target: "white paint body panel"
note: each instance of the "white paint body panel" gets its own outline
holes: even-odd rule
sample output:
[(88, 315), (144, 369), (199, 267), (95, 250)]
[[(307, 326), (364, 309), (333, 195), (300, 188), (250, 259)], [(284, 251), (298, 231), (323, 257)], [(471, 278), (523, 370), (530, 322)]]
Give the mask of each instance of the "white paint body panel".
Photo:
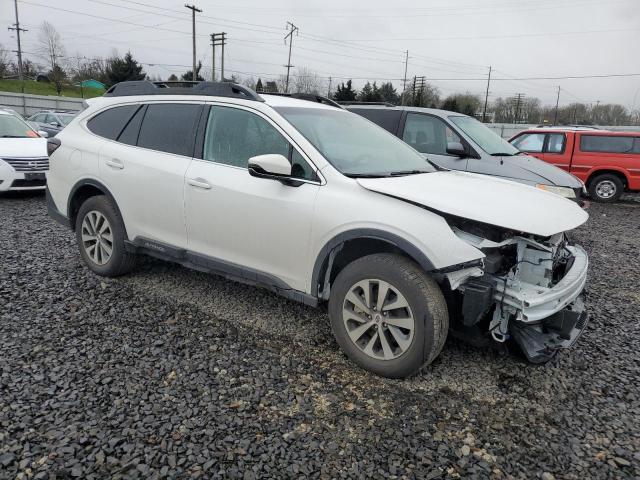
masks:
[[(1, 160), (3, 158), (40, 158), (47, 157), (46, 139), (42, 138), (0, 138), (0, 182), (0, 192), (10, 190), (13, 180), (21, 180), (25, 178), (24, 172), (18, 172), (7, 163)], [(45, 187), (27, 187), (19, 189), (40, 189)]]
[(359, 179), (358, 183), (369, 190), (404, 199), (444, 213), (518, 231), (543, 236), (548, 236), (573, 229), (583, 224), (588, 218), (588, 214), (574, 202), (540, 189), (493, 177), (456, 171), (442, 171), (433, 173), (390, 178), (370, 179)]

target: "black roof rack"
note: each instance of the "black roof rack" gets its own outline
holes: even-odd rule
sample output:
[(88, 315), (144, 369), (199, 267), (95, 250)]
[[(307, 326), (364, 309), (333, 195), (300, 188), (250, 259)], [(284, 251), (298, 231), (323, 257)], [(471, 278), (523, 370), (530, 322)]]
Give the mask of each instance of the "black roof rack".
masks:
[(293, 98), (303, 100), (312, 101), (318, 103), (329, 105), (338, 108), (343, 108), (339, 103), (326, 97), (320, 95), (307, 93), (279, 93), (263, 92), (268, 95), (281, 96)]
[(191, 81), (153, 82), (146, 80), (139, 81), (129, 81), (121, 82), (110, 87), (104, 95), (110, 97), (127, 96), (150, 95), (189, 95), (210, 96), (229, 97), (264, 102), (264, 99), (258, 94), (252, 90), (244, 86), (228, 82), (193, 82)]
[(371, 102), (349, 101), (341, 101), (337, 103), (341, 104), (339, 105), (352, 106), (382, 106), (393, 107), (397, 106), (392, 103), (388, 102)]

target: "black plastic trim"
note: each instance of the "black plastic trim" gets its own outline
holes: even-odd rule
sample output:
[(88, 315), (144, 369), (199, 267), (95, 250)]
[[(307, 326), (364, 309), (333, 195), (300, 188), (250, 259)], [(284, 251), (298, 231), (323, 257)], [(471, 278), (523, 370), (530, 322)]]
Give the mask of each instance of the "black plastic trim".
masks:
[[(82, 179), (77, 182), (72, 188), (69, 195), (67, 203), (67, 211), (70, 215), (71, 211), (72, 200), (79, 189), (85, 186), (92, 186), (96, 188), (101, 191), (104, 195), (108, 197), (112, 204), (116, 209), (121, 218), (123, 218), (121, 212), (117, 203), (114, 197), (106, 186), (97, 180), (93, 179)], [(72, 229), (75, 229), (75, 225), (71, 224), (71, 219), (69, 218), (70, 225)]]
[(129, 251), (148, 255), (164, 260), (176, 262), (188, 268), (219, 275), (229, 279), (250, 285), (262, 287), (286, 298), (314, 307), (318, 305), (318, 299), (313, 296), (291, 288), (286, 282), (270, 274), (229, 262), (199, 254), (185, 249), (176, 247), (160, 242), (142, 237), (137, 237), (132, 241), (127, 241), (126, 244)]
[(59, 223), (66, 227), (71, 228), (70, 219), (67, 217), (58, 210), (55, 204), (47, 187), (45, 191), (46, 202), (48, 214), (51, 218), (55, 220)]
[(321, 249), (315, 262), (312, 275), (311, 292), (312, 296), (319, 296), (320, 282), (321, 282), (320, 275), (323, 266), (328, 259), (332, 250), (342, 244), (350, 240), (361, 239), (372, 239), (381, 240), (400, 249), (412, 258), (426, 271), (430, 271), (437, 270), (431, 261), (423, 252), (410, 242), (403, 238), (394, 234), (382, 230), (372, 229), (355, 229), (338, 234), (332, 239)]

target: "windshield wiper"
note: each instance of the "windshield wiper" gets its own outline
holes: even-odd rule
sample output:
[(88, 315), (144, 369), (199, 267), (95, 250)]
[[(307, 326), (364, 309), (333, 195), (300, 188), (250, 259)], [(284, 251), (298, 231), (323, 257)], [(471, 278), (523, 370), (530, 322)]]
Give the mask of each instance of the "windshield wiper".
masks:
[(509, 153), (505, 152), (496, 152), (489, 155), (494, 156), (514, 156), (518, 154)]
[(392, 177), (395, 176), (405, 176), (410, 175), (427, 173), (431, 173), (432, 172), (426, 170), (422, 170), (414, 169), (416, 170), (412, 170), (400, 171), (391, 172), (387, 175)]
[(387, 174), (381, 173), (345, 173), (344, 175), (350, 178), (383, 178), (387, 176)]
[(30, 138), (26, 136), (10, 135), (0, 135), (0, 138)]

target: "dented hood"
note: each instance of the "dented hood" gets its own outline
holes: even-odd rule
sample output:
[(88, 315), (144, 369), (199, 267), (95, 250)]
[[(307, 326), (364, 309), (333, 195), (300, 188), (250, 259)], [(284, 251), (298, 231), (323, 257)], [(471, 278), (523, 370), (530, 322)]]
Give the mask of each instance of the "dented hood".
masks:
[(541, 236), (550, 236), (557, 233), (574, 229), (588, 220), (588, 214), (575, 203), (555, 194), (522, 184), (483, 175), (454, 171), (442, 171), (430, 173), (387, 178), (360, 178), (356, 181), (366, 189), (420, 205), (436, 211), (509, 229)]

